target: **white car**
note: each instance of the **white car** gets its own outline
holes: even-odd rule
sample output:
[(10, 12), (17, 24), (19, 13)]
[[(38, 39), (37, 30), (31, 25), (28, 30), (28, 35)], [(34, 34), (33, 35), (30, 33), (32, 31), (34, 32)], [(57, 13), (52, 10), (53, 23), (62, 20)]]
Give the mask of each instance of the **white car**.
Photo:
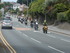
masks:
[(11, 28), (12, 30), (12, 21), (8, 20), (3, 20), (2, 23), (2, 29), (5, 28)]

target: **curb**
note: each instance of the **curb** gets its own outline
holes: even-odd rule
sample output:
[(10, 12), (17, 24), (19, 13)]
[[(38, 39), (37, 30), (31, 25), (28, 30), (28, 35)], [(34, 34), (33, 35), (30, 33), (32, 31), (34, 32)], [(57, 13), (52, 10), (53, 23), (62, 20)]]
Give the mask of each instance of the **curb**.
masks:
[(56, 31), (49, 29), (47, 30), (54, 32), (59, 33), (70, 36), (70, 34), (65, 33), (57, 31)]
[[(57, 31), (49, 29), (48, 30), (50, 31), (62, 34), (70, 36), (70, 34), (69, 34), (62, 32)], [(41, 24), (40, 26), (42, 26)]]

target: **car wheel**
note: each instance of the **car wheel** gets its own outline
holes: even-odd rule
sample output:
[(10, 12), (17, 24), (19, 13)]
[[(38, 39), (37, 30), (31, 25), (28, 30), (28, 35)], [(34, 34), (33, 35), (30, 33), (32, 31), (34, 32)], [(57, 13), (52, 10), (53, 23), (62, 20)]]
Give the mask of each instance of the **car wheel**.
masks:
[(3, 29), (4, 29), (4, 27), (0, 27)]
[(9, 28), (12, 29), (12, 27)]

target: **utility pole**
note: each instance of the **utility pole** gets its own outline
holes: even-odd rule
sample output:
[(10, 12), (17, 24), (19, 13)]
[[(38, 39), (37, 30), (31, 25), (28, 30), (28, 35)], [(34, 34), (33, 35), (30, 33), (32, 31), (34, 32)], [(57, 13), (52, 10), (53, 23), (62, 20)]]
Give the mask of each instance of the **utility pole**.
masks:
[(31, 0), (31, 4), (32, 2), (32, 0)]
[[(46, 19), (46, 11), (45, 13), (45, 21)], [(45, 1), (45, 7), (46, 5), (46, 0)]]
[(2, 19), (4, 16), (4, 8), (1, 9), (2, 15)]
[[(27, 8), (27, 18), (28, 16), (28, 6)], [(28, 0), (27, 1), (27, 7), (28, 5)]]

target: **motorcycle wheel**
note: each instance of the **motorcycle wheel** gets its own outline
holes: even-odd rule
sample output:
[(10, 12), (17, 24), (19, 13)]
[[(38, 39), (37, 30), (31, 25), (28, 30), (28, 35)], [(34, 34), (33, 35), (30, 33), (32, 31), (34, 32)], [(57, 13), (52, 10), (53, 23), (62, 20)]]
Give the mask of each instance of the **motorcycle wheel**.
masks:
[(47, 35), (47, 30), (45, 31), (46, 33)]
[(43, 33), (45, 33), (44, 27), (43, 29)]

